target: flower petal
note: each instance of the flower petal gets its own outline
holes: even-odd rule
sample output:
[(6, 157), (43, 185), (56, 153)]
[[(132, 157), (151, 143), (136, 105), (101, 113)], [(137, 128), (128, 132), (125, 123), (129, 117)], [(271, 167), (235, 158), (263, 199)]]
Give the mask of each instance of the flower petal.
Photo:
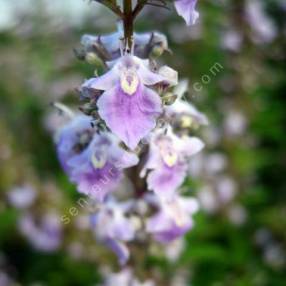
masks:
[(204, 148), (205, 144), (199, 138), (195, 137), (182, 137), (184, 138), (180, 139), (181, 143), (176, 142), (178, 147), (182, 153), (183, 152), (185, 155), (186, 156), (192, 156), (199, 152)]
[(160, 151), (156, 145), (154, 144), (150, 144), (149, 147), (149, 151), (146, 159), (147, 159), (145, 164), (140, 172), (140, 176), (141, 178), (145, 177), (146, 174), (149, 169), (154, 169), (159, 166), (162, 161), (160, 153)]
[(114, 162), (114, 166), (119, 169), (125, 168), (129, 168), (138, 164), (139, 163), (139, 159), (138, 156), (130, 152), (124, 151), (122, 148), (121, 150), (120, 157)]
[(180, 237), (182, 237), (191, 227), (191, 225), (187, 225), (189, 226), (180, 227), (174, 226), (172, 229), (157, 233), (154, 234), (154, 238), (158, 241), (162, 243), (169, 243)]
[(184, 198), (179, 200), (179, 202), (181, 206), (184, 210), (186, 212), (190, 214), (192, 214), (196, 213), (199, 209), (199, 203), (197, 199), (189, 197), (184, 197)]
[(59, 160), (64, 170), (68, 174), (72, 173), (71, 166), (69, 166), (69, 161), (73, 158), (75, 158), (80, 155), (74, 151), (74, 146), (79, 143), (79, 135), (85, 132), (93, 133), (94, 131), (91, 125), (92, 118), (84, 115), (79, 115), (81, 116), (76, 116), (73, 120), (59, 131), (56, 141), (57, 145), (57, 152)]
[(164, 83), (165, 83), (169, 86), (174, 86), (178, 84), (178, 72), (171, 68), (167, 66), (162, 66), (158, 71), (158, 72), (164, 79)]
[(152, 86), (153, 85), (157, 84), (157, 83), (165, 81), (166, 79), (165, 77), (157, 73), (152, 72), (146, 65), (146, 63), (141, 60), (140, 60), (141, 62), (138, 70), (138, 74), (144, 85)]
[(173, 223), (165, 213), (165, 212), (160, 211), (149, 219), (147, 221), (146, 228), (147, 232), (151, 232), (156, 233), (161, 232), (172, 227)]
[(107, 125), (111, 130), (115, 134), (131, 149), (135, 149), (141, 139), (145, 137), (156, 125), (156, 119), (160, 114), (162, 112), (161, 101), (160, 97), (153, 91), (140, 84), (135, 94), (131, 96), (124, 93), (119, 86), (105, 92), (98, 100), (97, 104), (101, 118), (104, 119)]
[(107, 164), (104, 168), (95, 170), (91, 167), (87, 172), (83, 172), (76, 177), (74, 177), (74, 181), (78, 183), (78, 191), (98, 200), (99, 202), (103, 202), (108, 194), (114, 191), (117, 185), (120, 181), (122, 177), (122, 173), (117, 169), (109, 164)]
[(175, 7), (177, 11), (178, 14), (183, 17), (187, 24), (188, 25), (194, 25), (199, 17), (199, 13), (195, 10), (195, 5), (196, 7), (197, 0), (175, 0)]
[(168, 243), (182, 236), (191, 228), (192, 224), (191, 218), (190, 220), (189, 220), (184, 224), (180, 226), (178, 226), (175, 222), (172, 217), (171, 217), (163, 211), (161, 211), (149, 219), (147, 220), (146, 231), (153, 234), (155, 239), (160, 242), (163, 243)]
[(106, 239), (105, 242), (108, 247), (116, 254), (119, 260), (120, 265), (125, 265), (129, 258), (130, 254), (129, 250), (125, 244), (117, 240), (113, 239)]
[(166, 199), (170, 199), (174, 195), (176, 190), (183, 182), (185, 178), (187, 170), (187, 164), (178, 164), (173, 167), (169, 167), (163, 164), (150, 172), (147, 178), (148, 188), (150, 190), (152, 190), (159, 196)]
[(98, 90), (104, 90), (102, 91), (108, 90), (114, 87), (118, 81), (119, 80), (119, 76), (116, 68), (112, 68), (112, 69), (101, 76), (91, 79), (93, 80), (88, 82), (90, 88), (92, 88)]
[(134, 229), (129, 219), (128, 219), (123, 216), (122, 216), (118, 222), (117, 220), (115, 224), (114, 222), (114, 226), (112, 230), (112, 237), (114, 237), (119, 240), (126, 241), (130, 241), (134, 239), (135, 233)]

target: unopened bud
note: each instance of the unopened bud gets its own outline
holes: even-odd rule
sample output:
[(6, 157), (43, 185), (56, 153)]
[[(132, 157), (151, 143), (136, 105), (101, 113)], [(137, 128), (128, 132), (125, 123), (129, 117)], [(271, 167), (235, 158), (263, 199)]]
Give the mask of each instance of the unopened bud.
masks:
[(104, 66), (104, 64), (102, 60), (102, 59), (99, 58), (96, 53), (92, 52), (88, 52), (85, 57), (85, 60), (90, 64), (98, 66)]
[(150, 57), (155, 58), (159, 57), (163, 54), (165, 50), (163, 46), (159, 44), (157, 45), (155, 45), (152, 49), (150, 55)]

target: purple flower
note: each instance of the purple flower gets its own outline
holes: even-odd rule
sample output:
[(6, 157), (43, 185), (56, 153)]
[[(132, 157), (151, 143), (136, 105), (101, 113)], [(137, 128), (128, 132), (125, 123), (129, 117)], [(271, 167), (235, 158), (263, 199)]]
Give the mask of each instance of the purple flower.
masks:
[(122, 169), (136, 165), (138, 162), (138, 157), (134, 154), (126, 151), (119, 146), (119, 141), (116, 137), (109, 133), (96, 133), (97, 129), (91, 127), (91, 117), (85, 116), (77, 116), (66, 126), (58, 134), (57, 146), (58, 156), (64, 169), (72, 181), (76, 183), (79, 192), (86, 194), (100, 201), (104, 200), (107, 194), (113, 191), (120, 181), (122, 177)]
[(27, 214), (21, 217), (19, 224), (19, 230), (36, 249), (47, 252), (54, 251), (58, 249), (62, 241), (62, 230), (59, 217), (55, 214), (49, 213), (51, 214), (45, 214), (39, 221), (39, 218), (35, 219), (31, 214)]
[(183, 80), (175, 87), (173, 93), (178, 97), (175, 102), (171, 105), (165, 107), (166, 115), (174, 125), (178, 125), (183, 128), (197, 127), (200, 125), (208, 125), (208, 118), (204, 114), (197, 110), (198, 109), (184, 98), (184, 94), (188, 91), (188, 80)]
[(197, 0), (175, 0), (175, 7), (177, 11), (178, 14), (183, 17), (186, 22), (187, 25), (194, 25), (199, 17), (199, 13), (195, 10), (195, 5), (196, 7)]
[(67, 164), (71, 171), (70, 177), (72, 181), (76, 183), (79, 192), (86, 194), (102, 202), (109, 193), (115, 190), (123, 176), (122, 170), (138, 164), (138, 157), (134, 154), (126, 151), (119, 146), (119, 141), (116, 137), (109, 133), (96, 133), (88, 147), (79, 155), (69, 160)]
[(127, 218), (125, 214), (127, 210), (127, 204), (119, 203), (113, 200), (109, 200), (103, 205), (101, 205), (100, 210), (94, 215), (91, 218), (93, 229), (98, 240), (102, 242), (108, 246), (117, 256), (121, 265), (125, 264), (129, 258), (129, 250), (124, 242), (130, 241), (134, 239), (135, 235), (135, 228), (131, 220)]
[(272, 19), (269, 17), (264, 9), (264, 5), (263, 1), (253, 0), (251, 1), (247, 1), (246, 6), (246, 19), (249, 23), (251, 29), (254, 33), (251, 35), (254, 41), (259, 44), (264, 43), (269, 43), (273, 41), (277, 35), (277, 29)]
[(148, 189), (153, 191), (162, 198), (170, 198), (174, 195), (176, 190), (183, 182), (187, 174), (189, 157), (197, 153), (204, 147), (204, 143), (199, 139), (195, 137), (179, 137), (169, 130), (167, 134), (163, 133), (157, 133), (151, 137), (149, 152), (146, 164), (141, 172), (141, 177), (144, 177), (148, 170), (149, 171), (147, 178)]
[(142, 60), (137, 57), (129, 55), (125, 55), (113, 64), (112, 69), (105, 74), (95, 79), (91, 85), (92, 88), (104, 91), (97, 103), (99, 115), (106, 123), (113, 133), (119, 137), (130, 149), (135, 149), (141, 139), (145, 137), (156, 125), (156, 120), (162, 112), (162, 103), (159, 95), (149, 87), (162, 82), (170, 82), (168, 78), (157, 73), (152, 72), (148, 67), (148, 60)]
[(68, 175), (71, 173), (71, 169), (68, 165), (69, 160), (78, 156), (89, 144), (92, 139), (95, 129), (91, 125), (92, 118), (84, 115), (74, 117), (64, 128), (60, 129), (56, 137), (57, 151), (58, 157), (63, 168)]
[(186, 197), (176, 196), (170, 201), (165, 201), (161, 200), (159, 203), (159, 211), (154, 216), (147, 220), (146, 228), (147, 232), (152, 233), (155, 239), (160, 242), (164, 243), (168, 243), (184, 235), (188, 231), (190, 230), (193, 225), (193, 221), (191, 215), (198, 211), (199, 207), (197, 200), (192, 198)]
[(7, 195), (8, 195), (8, 199), (11, 204), (12, 205), (17, 208), (22, 209), (24, 209), (30, 207), (34, 202), (36, 198), (37, 194), (37, 193), (34, 188), (28, 185), (20, 187), (16, 187), (9, 191)]

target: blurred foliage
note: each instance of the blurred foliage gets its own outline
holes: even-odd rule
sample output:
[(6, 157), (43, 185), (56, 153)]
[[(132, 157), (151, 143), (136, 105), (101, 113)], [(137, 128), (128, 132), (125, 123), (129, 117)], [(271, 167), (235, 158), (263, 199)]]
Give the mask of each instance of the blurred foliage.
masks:
[[(146, 272), (153, 267), (161, 271), (168, 282), (177, 270), (186, 269), (191, 286), (285, 286), (286, 220), (286, 129), (285, 96), (286, 86), (285, 33), (286, 29), (285, 14), (278, 1), (263, 1), (267, 12), (277, 28), (277, 36), (272, 42), (258, 44), (253, 41), (243, 11), (245, 1), (228, 0), (224, 1), (200, 1), (199, 9), (203, 15), (200, 27), (185, 29), (181, 20), (165, 11), (157, 15), (154, 7), (145, 12), (151, 16), (139, 18), (137, 25), (139, 32), (155, 28), (167, 34), (173, 54), (164, 56), (163, 60), (179, 71), (182, 78), (189, 78), (191, 85), (201, 81), (203, 75), (209, 75), (212, 64), (219, 63), (224, 67), (218, 74), (212, 77), (210, 83), (204, 85), (201, 92), (190, 89), (192, 102), (208, 115), (212, 124), (220, 130), (229, 106), (237, 108), (243, 112), (248, 122), (246, 134), (233, 138), (223, 138), (218, 147), (207, 146), (208, 151), (219, 151), (224, 153), (230, 162), (228, 168), (240, 188), (235, 203), (244, 206), (247, 218), (243, 224), (235, 224), (228, 219), (224, 208), (214, 213), (201, 212), (195, 217), (196, 225), (186, 238), (187, 246), (176, 264), (161, 258), (150, 256), (144, 262)], [(62, 216), (79, 199), (73, 186), (69, 183), (58, 164), (51, 135), (45, 127), (51, 110), (50, 102), (56, 100), (75, 105), (78, 101), (74, 89), (93, 73), (92, 67), (76, 60), (71, 49), (77, 46), (81, 35), (88, 32), (97, 34), (111, 31), (114, 27), (110, 20), (104, 22), (104, 14), (94, 18), (88, 18), (79, 26), (63, 24), (59, 27), (40, 5), (34, 12), (27, 12), (19, 15), (18, 23), (13, 29), (1, 30), (0, 35), (0, 184), (0, 269), (5, 271), (22, 285), (95, 285), (99, 280), (99, 263), (104, 264), (106, 251), (92, 257), (76, 259), (67, 254), (65, 245), (58, 252), (47, 254), (35, 250), (17, 233), (17, 218), (22, 214), (11, 207), (7, 200), (7, 192), (15, 186), (29, 182), (38, 187), (42, 194), (44, 185), (54, 188), (54, 197), (46, 199), (43, 208), (56, 208)], [(284, 263), (275, 263), (264, 253), (268, 250), (256, 243), (258, 233), (266, 230), (271, 234), (272, 239), (280, 248)], [(243, 41), (238, 51), (231, 51), (222, 47), (221, 43), (228, 29), (237, 29), (241, 34)], [(78, 230), (74, 232), (67, 227), (65, 243), (77, 236), (77, 241), (83, 237)], [(199, 192), (199, 183), (188, 180), (187, 184), (194, 189), (194, 193)]]

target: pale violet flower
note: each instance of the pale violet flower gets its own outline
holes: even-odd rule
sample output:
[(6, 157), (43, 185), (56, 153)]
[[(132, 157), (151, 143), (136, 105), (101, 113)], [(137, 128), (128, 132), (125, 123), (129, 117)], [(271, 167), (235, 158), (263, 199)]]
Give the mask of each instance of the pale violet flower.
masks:
[(207, 185), (206, 185), (202, 187), (201, 188), (198, 193), (198, 199), (200, 203), (202, 209), (207, 212), (212, 214), (216, 212), (219, 209), (220, 205), (219, 201), (215, 192), (213, 188), (213, 186)]
[(222, 39), (222, 44), (223, 48), (227, 49), (234, 52), (238, 52), (241, 48), (243, 39), (242, 40), (242, 36), (240, 32), (234, 29), (230, 29), (226, 31), (224, 31)]
[(62, 242), (62, 229), (59, 216), (54, 213), (47, 213), (40, 218), (36, 218), (31, 214), (26, 214), (20, 218), (19, 225), (19, 230), (26, 238), (35, 249), (40, 250), (46, 252), (54, 251), (58, 249)]
[(185, 100), (181, 99), (177, 99), (173, 105), (169, 106), (167, 110), (170, 114), (173, 113), (180, 114), (183, 118), (182, 117), (182, 122), (184, 126), (188, 126), (190, 121), (195, 121), (197, 124), (202, 125), (208, 125), (208, 120), (206, 116), (206, 115), (199, 111), (198, 110), (195, 106)]
[(199, 17), (199, 13), (195, 10), (195, 7), (197, 3), (197, 0), (175, 0), (175, 7), (177, 11), (178, 14), (183, 17), (187, 25), (194, 25)]
[(218, 198), (222, 204), (226, 204), (231, 202), (235, 196), (237, 192), (237, 187), (236, 183), (233, 178), (226, 176), (217, 176), (216, 188), (217, 192)]
[(11, 204), (12, 205), (17, 208), (24, 209), (30, 207), (36, 199), (37, 193), (33, 187), (26, 185), (28, 186), (16, 187), (14, 188), (9, 191), (7, 195), (8, 197), (8, 199)]
[(82, 151), (86, 149), (93, 137), (94, 131), (95, 133), (95, 128), (92, 128), (91, 121), (92, 123), (92, 118), (84, 115), (79, 115), (74, 117), (71, 121), (58, 131), (55, 141), (56, 141), (58, 157), (63, 169), (67, 174), (71, 174), (71, 169), (68, 165), (69, 160), (79, 155)]
[(123, 265), (128, 261), (129, 257), (129, 250), (124, 242), (132, 241), (135, 237), (135, 227), (131, 219), (127, 218), (126, 213), (128, 207), (125, 203), (120, 203), (114, 200), (109, 200), (103, 205), (101, 205), (99, 211), (91, 217), (92, 226), (97, 239), (101, 242), (105, 244), (116, 254), (121, 265)]
[(138, 163), (138, 157), (134, 154), (126, 151), (119, 146), (119, 141), (113, 134), (106, 132), (101, 132), (97, 129), (92, 127), (91, 122), (93, 118), (86, 116), (77, 116), (72, 119), (70, 123), (59, 131), (57, 138), (57, 151), (61, 164), (72, 182), (76, 183), (79, 192), (86, 194), (99, 201), (103, 201), (107, 195), (115, 189), (123, 176), (122, 170), (135, 165)]
[(118, 139), (110, 133), (104, 132), (100, 133), (96, 133), (89, 145), (81, 154), (69, 160), (67, 164), (71, 171), (70, 176), (71, 180), (77, 184), (78, 191), (98, 200), (98, 201), (102, 202), (110, 192), (115, 190), (123, 176), (123, 169), (128, 168), (137, 164), (139, 160), (135, 154), (126, 151), (120, 147)]
[(151, 233), (157, 241), (164, 243), (168, 243), (173, 241), (178, 238), (182, 237), (185, 233), (191, 229), (193, 225), (192, 215), (198, 211), (199, 207), (198, 201), (194, 198), (178, 196), (174, 196), (172, 200), (168, 201), (162, 200), (159, 203), (159, 211), (152, 217), (147, 220), (146, 227), (147, 232)]
[(277, 35), (277, 31), (276, 27), (274, 23), (264, 10), (264, 6), (263, 1), (253, 0), (248, 0), (246, 4), (246, 16), (249, 23), (254, 33), (253, 37), (256, 42), (261, 43), (268, 43), (274, 40), (274, 39)]
[(174, 89), (173, 94), (177, 96), (177, 98), (174, 103), (170, 105), (165, 107), (165, 112), (170, 122), (174, 125), (179, 127), (184, 128), (196, 127), (200, 125), (208, 125), (208, 119), (206, 115), (201, 112), (184, 97), (188, 90), (188, 80), (181, 80), (178, 84)]
[(161, 197), (168, 198), (172, 197), (177, 189), (183, 182), (187, 174), (188, 168), (188, 162), (190, 157), (202, 150), (204, 143), (199, 139), (195, 137), (189, 137), (185, 136), (181, 137), (176, 136), (170, 129), (166, 134), (164, 133), (158, 132), (151, 137), (148, 157), (145, 165), (141, 172), (141, 177), (144, 177), (148, 171), (147, 179), (148, 189), (153, 191)]
[(227, 136), (231, 137), (242, 136), (245, 131), (247, 127), (247, 121), (246, 117), (243, 113), (238, 110), (230, 110), (226, 115), (226, 117), (224, 121), (224, 130)]
[(93, 82), (89, 85), (94, 89), (104, 91), (97, 102), (98, 112), (100, 116), (115, 135), (116, 135), (131, 149), (135, 149), (141, 139), (148, 135), (151, 130), (156, 126), (156, 120), (162, 112), (162, 104), (160, 96), (153, 90), (150, 87), (160, 83), (170, 83), (169, 79), (161, 75), (150, 70), (148, 66), (148, 61), (139, 59), (138, 57), (130, 55), (125, 55), (116, 61), (108, 72), (101, 76), (93, 79)]

